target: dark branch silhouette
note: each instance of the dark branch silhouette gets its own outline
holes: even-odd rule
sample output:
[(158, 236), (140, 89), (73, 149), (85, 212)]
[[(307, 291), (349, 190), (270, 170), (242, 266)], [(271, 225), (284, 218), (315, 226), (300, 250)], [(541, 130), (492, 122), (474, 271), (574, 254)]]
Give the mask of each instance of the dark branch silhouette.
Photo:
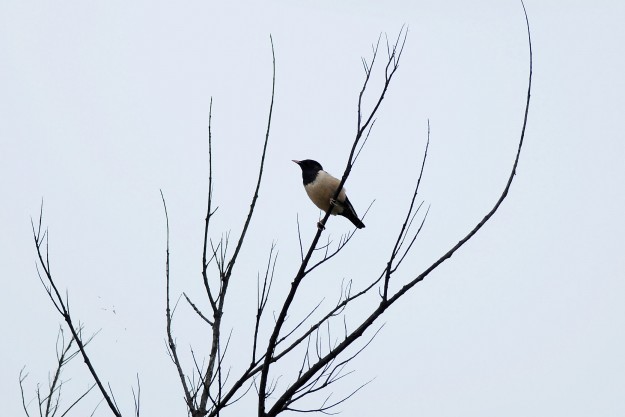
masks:
[[(38, 413), (40, 417), (54, 417), (61, 411), (60, 402), (63, 387), (66, 381), (62, 381), (62, 374), (64, 369), (73, 359), (79, 355), (80, 351), (76, 349), (74, 345), (75, 339), (71, 339), (67, 342), (62, 328), (60, 328), (57, 336), (56, 349), (56, 355), (57, 359), (56, 368), (52, 377), (49, 382), (47, 391), (44, 396), (38, 383), (35, 391), (37, 402)], [(30, 417), (29, 405), (34, 399), (28, 402), (26, 400), (26, 395), (24, 389), (24, 383), (28, 376), (25, 372), (25, 367), (21, 369), (19, 377), (19, 382), (23, 409), (27, 417)], [(66, 415), (91, 392), (96, 384), (92, 384), (67, 407), (59, 416), (62, 417)], [(84, 347), (96, 336), (92, 335), (89, 339), (84, 341)], [(82, 334), (82, 327), (78, 329), (78, 334)]]
[[(49, 298), (66, 323), (78, 347), (80, 353), (88, 369), (111, 411), (117, 417), (121, 417), (121, 414), (113, 399), (112, 391), (106, 390), (85, 349), (86, 344), (83, 340), (81, 334), (81, 326), (75, 326), (73, 322), (69, 307), (69, 297), (67, 293), (64, 299), (58, 289), (51, 272), (48, 248), (48, 233), (46, 229), (42, 234), (43, 202), (40, 211), (39, 221), (36, 228), (31, 218), (31, 223), (38, 261), (37, 270), (41, 281)], [(45, 240), (45, 249), (43, 246)]]

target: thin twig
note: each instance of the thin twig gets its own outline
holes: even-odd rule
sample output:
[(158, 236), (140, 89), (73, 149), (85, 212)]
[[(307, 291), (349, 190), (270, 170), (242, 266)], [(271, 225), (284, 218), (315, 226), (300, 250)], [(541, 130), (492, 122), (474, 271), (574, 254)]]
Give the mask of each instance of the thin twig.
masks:
[(184, 296), (188, 303), (200, 318), (206, 322), (208, 324), (212, 326), (213, 324), (198, 308), (190, 299), (187, 295), (187, 294), (183, 292), (183, 296)]

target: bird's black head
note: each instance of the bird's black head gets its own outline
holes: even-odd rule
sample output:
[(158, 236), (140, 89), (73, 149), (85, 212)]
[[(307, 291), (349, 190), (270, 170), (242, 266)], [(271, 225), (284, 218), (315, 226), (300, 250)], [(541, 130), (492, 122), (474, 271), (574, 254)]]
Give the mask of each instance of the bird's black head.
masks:
[(302, 170), (303, 183), (306, 185), (314, 181), (316, 177), (318, 172), (323, 169), (321, 165), (316, 161), (308, 159), (302, 161), (292, 160), (299, 165)]

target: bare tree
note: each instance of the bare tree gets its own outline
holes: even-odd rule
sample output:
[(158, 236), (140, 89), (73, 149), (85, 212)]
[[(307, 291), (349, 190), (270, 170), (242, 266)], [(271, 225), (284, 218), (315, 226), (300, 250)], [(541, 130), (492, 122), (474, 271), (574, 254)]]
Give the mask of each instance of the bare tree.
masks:
[[(64, 369), (80, 352), (74, 344), (75, 339), (73, 338), (66, 340), (62, 326), (58, 331), (56, 343), (56, 369), (49, 378), (47, 390), (43, 391), (39, 383), (35, 387), (35, 397), (31, 400), (27, 402), (24, 388), (24, 384), (28, 376), (24, 368), (20, 371), (19, 382), (23, 409), (27, 417), (30, 417), (29, 408), (30, 404), (36, 400), (37, 409), (39, 416), (46, 417), (65, 416), (88, 395), (95, 386), (95, 384), (91, 385), (68, 406), (62, 412), (61, 401), (61, 396), (63, 387), (66, 381), (62, 379), (62, 374)], [(84, 347), (92, 340), (93, 336), (84, 341)], [(82, 338), (82, 327), (79, 327), (77, 334)]]
[[(207, 361), (198, 361), (192, 348), (193, 363), (184, 363), (176, 342), (171, 290), (169, 220), (165, 198), (161, 192), (167, 229), (165, 278), (166, 292), (166, 336), (169, 355), (176, 369), (189, 415), (193, 417), (218, 416), (227, 408), (244, 397), (256, 395), (257, 417), (273, 417), (285, 411), (333, 413), (336, 407), (368, 383), (359, 383), (349, 394), (333, 399), (331, 387), (350, 373), (349, 364), (375, 337), (379, 328), (376, 324), (385, 311), (454, 254), (490, 220), (507, 196), (516, 173), (526, 130), (530, 99), (532, 75), (532, 54), (529, 22), (525, 13), (529, 50), (529, 74), (525, 108), (517, 151), (505, 186), (491, 208), (476, 225), (426, 269), (404, 282), (396, 282), (396, 273), (411, 252), (427, 217), (428, 211), (423, 202), (418, 201), (419, 189), (425, 168), (430, 137), (429, 121), (425, 148), (408, 207), (394, 238), (387, 246), (388, 255), (378, 274), (371, 276), (366, 284), (358, 288), (350, 281), (343, 283), (337, 302), (328, 308), (319, 304), (294, 324), (286, 325), (294, 300), (302, 293), (301, 285), (318, 267), (334, 259), (354, 238), (356, 230), (344, 235), (337, 243), (320, 241), (331, 212), (325, 213), (311, 242), (305, 246), (298, 228), (301, 262), (296, 272), (292, 276), (288, 293), (282, 300), (273, 301), (277, 315), (268, 317), (269, 300), (274, 281), (277, 253), (275, 245), (271, 246), (263, 275), (258, 279), (256, 313), (249, 349), (251, 355), (241, 364), (241, 371), (234, 375), (224, 362), (230, 343), (230, 334), (224, 330), (224, 317), (228, 312), (230, 283), (236, 279), (235, 269), (253, 219), (263, 177), (273, 112), (276, 62), (272, 43), (273, 68), (272, 91), (262, 152), (260, 158), (256, 184), (240, 235), (234, 241), (228, 233), (215, 240), (211, 238), (211, 220), (217, 211), (213, 199), (212, 99), (209, 114), (208, 149), (208, 195), (204, 226), (201, 276), (208, 313), (203, 312), (196, 300), (183, 293), (185, 300), (209, 330), (210, 344), (199, 349), (207, 355)], [(408, 32), (403, 26), (394, 40), (380, 36), (374, 45), (369, 59), (363, 58), (364, 80), (358, 95), (356, 129), (340, 184), (335, 193), (336, 198), (355, 167), (360, 153), (371, 133), (377, 115), (399, 67)], [(67, 298), (60, 294), (51, 275), (47, 256), (46, 233), (41, 233), (41, 216), (38, 226), (33, 228), (42, 281), (52, 302), (65, 321), (92, 376), (110, 411), (116, 416), (122, 415), (110, 390), (105, 388), (88, 356), (79, 329), (73, 324)], [(346, 323), (357, 301), (367, 306), (368, 313), (353, 326)], [(380, 71), (383, 77), (378, 93), (371, 96), (370, 87), (373, 71)], [(280, 372), (277, 365), (296, 359), (301, 365), (286, 376)], [(364, 106), (365, 97), (373, 98), (371, 107)], [(338, 326), (341, 335), (332, 334)], [(135, 414), (139, 415), (137, 397)]]

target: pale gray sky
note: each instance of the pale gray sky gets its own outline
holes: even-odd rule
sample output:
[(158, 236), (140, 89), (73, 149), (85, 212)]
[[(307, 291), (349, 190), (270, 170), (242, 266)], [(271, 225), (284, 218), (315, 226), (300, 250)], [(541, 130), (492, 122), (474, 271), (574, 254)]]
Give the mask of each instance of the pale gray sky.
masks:
[[(249, 203), (266, 123), (271, 83), (270, 33), (274, 37), (277, 65), (276, 99), (265, 179), (247, 247), (243, 250), (226, 315), (233, 334), (232, 359), (245, 357), (253, 315), (257, 271), (263, 269), (272, 240), (280, 250), (273, 303), (286, 292), (298, 260), (296, 214), (301, 218), (304, 240), (312, 238), (318, 213), (301, 188), (300, 170), (290, 159), (314, 158), (335, 175), (341, 174), (355, 130), (356, 97), (364, 77), (359, 57), (366, 56), (381, 31), (394, 37), (404, 22), (411, 27), (403, 59), (369, 142), (347, 184), (351, 201), (361, 213), (375, 199), (362, 229), (340, 259), (310, 277), (293, 317), (321, 299), (335, 300), (343, 277), (362, 284), (381, 268), (402, 214), (424, 149), (428, 117), (432, 125), (432, 141), (421, 196), (432, 208), (418, 245), (396, 279), (409, 280), (465, 234), (498, 198), (512, 163), (521, 126), (527, 79), (528, 55), (523, 14), (519, 1), (398, 1), (238, 2), (63, 2), (0, 2), (0, 182), (4, 203), (0, 207), (1, 350), (0, 386), (4, 416), (22, 416), (17, 379), (21, 367), (27, 365), (31, 395), (35, 381), (45, 382), (54, 361), (54, 345), (59, 319), (37, 279), (30, 223), (44, 197), (44, 221), (50, 230), (51, 266), (60, 286), (68, 289), (73, 312), (91, 332), (102, 329), (90, 348), (96, 366), (114, 389), (123, 411), (132, 411), (131, 387), (137, 373), (141, 376), (143, 416), (186, 415), (182, 394), (164, 344), (164, 220), (158, 188), (164, 191), (170, 209), (173, 291), (201, 295), (200, 250), (206, 192), (208, 104), (213, 96), (216, 198), (220, 207), (211, 236), (239, 232)], [(623, 50), (625, 6), (621, 1), (527, 1), (534, 45), (535, 80), (525, 148), (511, 194), (495, 217), (469, 244), (386, 314), (384, 331), (353, 365), (358, 372), (335, 390), (337, 396), (371, 377), (376, 380), (340, 408), (345, 416), (610, 416), (625, 415), (625, 265), (622, 240), (625, 230), (625, 148), (622, 130), (625, 95)], [(180, 346), (198, 349), (205, 338), (200, 321), (182, 306), (175, 319)], [(68, 371), (68, 396), (91, 381), (78, 360)], [(331, 218), (327, 232), (336, 238), (352, 227), (344, 218)]]

